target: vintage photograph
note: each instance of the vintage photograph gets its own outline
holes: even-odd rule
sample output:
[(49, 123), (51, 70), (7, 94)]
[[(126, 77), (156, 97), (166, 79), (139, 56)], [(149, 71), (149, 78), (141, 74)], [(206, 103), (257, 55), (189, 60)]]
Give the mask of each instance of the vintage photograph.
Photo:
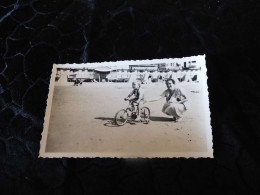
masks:
[(206, 60), (204, 55), (172, 59), (162, 59), (131, 61), (125, 61), (79, 64), (54, 64), (51, 78), (40, 151), (40, 157), (86, 157), (151, 158), (158, 157), (162, 158), (184, 157), (188, 158), (213, 157), (212, 140), (212, 131), (210, 121), (210, 115), (207, 82)]

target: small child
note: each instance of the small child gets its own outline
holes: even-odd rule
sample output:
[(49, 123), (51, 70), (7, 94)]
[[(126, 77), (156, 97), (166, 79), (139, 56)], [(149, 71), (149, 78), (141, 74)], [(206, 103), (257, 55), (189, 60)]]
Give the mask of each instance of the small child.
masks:
[(137, 114), (138, 114), (136, 119), (134, 120), (139, 121), (140, 121), (141, 117), (140, 119), (140, 113), (139, 106), (138, 106), (141, 100), (144, 100), (144, 92), (142, 88), (141, 89), (141, 84), (135, 81), (136, 82), (132, 82), (132, 86), (133, 90), (132, 91), (127, 97), (126, 99), (125, 97), (125, 101), (130, 100), (128, 99), (132, 96), (134, 97), (129, 101), (132, 101), (134, 106), (136, 106)]

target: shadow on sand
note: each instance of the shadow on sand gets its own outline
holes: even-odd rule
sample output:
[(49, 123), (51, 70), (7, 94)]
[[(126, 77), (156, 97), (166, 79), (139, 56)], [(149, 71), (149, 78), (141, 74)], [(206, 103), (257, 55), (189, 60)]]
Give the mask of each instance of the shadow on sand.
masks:
[(150, 116), (150, 120), (153, 121), (172, 121), (173, 119), (172, 118), (162, 117)]
[(94, 118), (100, 120), (104, 121), (104, 126), (113, 127), (120, 127), (114, 123), (114, 118), (106, 117), (96, 117)]
[[(110, 122), (111, 124), (114, 123), (114, 118), (106, 117), (95, 117), (95, 119), (97, 119), (105, 121), (104, 125), (106, 126), (110, 126), (112, 125), (108, 125)], [(172, 118), (164, 117), (150, 116), (150, 121), (170, 121), (174, 120)], [(117, 126), (118, 125), (113, 125), (113, 126)]]
[(113, 121), (114, 119), (115, 118), (105, 117), (95, 117), (95, 119), (97, 119), (105, 121)]

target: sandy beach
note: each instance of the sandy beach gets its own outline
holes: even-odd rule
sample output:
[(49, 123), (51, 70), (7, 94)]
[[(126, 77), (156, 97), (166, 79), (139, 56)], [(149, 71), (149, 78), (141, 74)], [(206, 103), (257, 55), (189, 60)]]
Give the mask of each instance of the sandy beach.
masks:
[[(141, 123), (131, 124), (127, 123), (123, 126), (105, 125), (107, 121), (113, 120), (116, 112), (121, 109), (127, 107), (128, 103), (123, 100), (132, 90), (130, 83), (83, 83), (83, 86), (55, 86), (46, 147), (46, 152), (55, 153), (59, 153), (64, 152), (69, 153), (73, 152), (94, 153), (118, 153), (122, 154), (136, 152), (141, 153), (203, 152), (207, 152), (207, 140), (206, 131), (212, 131), (209, 129), (205, 129), (205, 114), (202, 108), (206, 106), (201, 99), (202, 91), (198, 83), (184, 83), (180, 85), (187, 93), (191, 100), (191, 109), (185, 113), (182, 121), (173, 123), (172, 118), (162, 113), (161, 110), (165, 99), (155, 102), (150, 102), (145, 104), (151, 111), (150, 124), (145, 124)], [(166, 88), (164, 83), (153, 83), (142, 86), (145, 92), (145, 97), (148, 98), (156, 95), (160, 95)]]

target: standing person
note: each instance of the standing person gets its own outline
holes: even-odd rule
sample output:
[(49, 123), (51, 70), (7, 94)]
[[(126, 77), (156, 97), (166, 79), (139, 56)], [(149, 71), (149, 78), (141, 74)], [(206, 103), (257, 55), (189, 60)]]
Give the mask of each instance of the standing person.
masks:
[(166, 84), (167, 88), (160, 96), (145, 100), (144, 103), (146, 102), (150, 102), (157, 101), (165, 97), (166, 99), (166, 101), (163, 106), (162, 111), (164, 113), (173, 117), (173, 120), (177, 122), (177, 121), (181, 121), (183, 116), (183, 113), (189, 109), (188, 103), (189, 101), (188, 97), (184, 91), (184, 90), (180, 88), (175, 86), (175, 81), (172, 79), (168, 79), (167, 81), (166, 79)]
[(163, 82), (163, 77), (161, 73), (159, 76), (159, 81), (160, 83)]
[(151, 82), (152, 78), (152, 76), (153, 75), (149, 74), (148, 79), (148, 83), (152, 83), (152, 80)]
[[(141, 120), (139, 106), (139, 104), (141, 100), (144, 100), (144, 92), (142, 88), (141, 87), (141, 83), (139, 83), (135, 81), (133, 83), (132, 81), (132, 86), (133, 90), (132, 91), (127, 97), (127, 98), (124, 99), (125, 101), (130, 100), (132, 103), (135, 110), (137, 114), (137, 118), (134, 120), (139, 121)], [(130, 97), (134, 96), (133, 97), (133, 98)]]
[(179, 83), (179, 81), (177, 77), (177, 70), (175, 70), (172, 72), (171, 79), (173, 79), (176, 83), (175, 84)]

